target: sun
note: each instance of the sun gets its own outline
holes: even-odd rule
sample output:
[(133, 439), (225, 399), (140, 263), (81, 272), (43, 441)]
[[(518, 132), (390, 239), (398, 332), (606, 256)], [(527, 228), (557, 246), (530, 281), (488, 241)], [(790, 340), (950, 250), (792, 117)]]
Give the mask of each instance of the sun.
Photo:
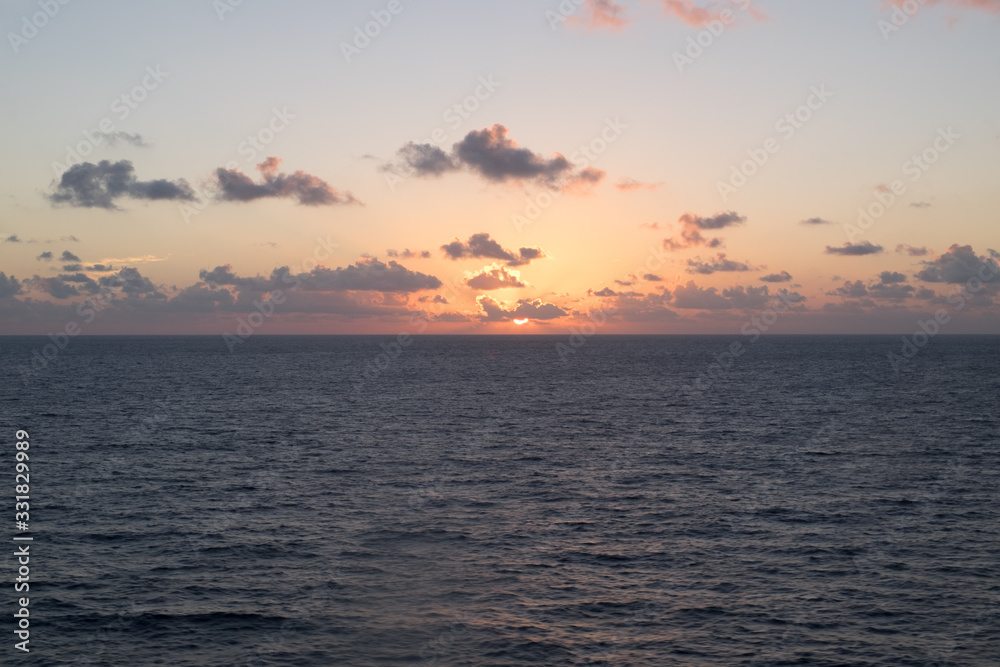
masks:
[(520, 326), (525, 324), (529, 322), (529, 319), (514, 319), (513, 321), (516, 325)]

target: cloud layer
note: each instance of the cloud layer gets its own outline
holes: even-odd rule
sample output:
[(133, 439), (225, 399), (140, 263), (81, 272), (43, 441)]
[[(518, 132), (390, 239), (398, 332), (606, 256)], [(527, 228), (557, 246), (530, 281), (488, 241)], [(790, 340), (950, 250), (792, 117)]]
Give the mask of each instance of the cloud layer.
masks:
[(184, 179), (173, 181), (161, 179), (150, 181), (138, 181), (132, 162), (125, 160), (114, 162), (103, 160), (96, 164), (86, 162), (74, 165), (64, 172), (48, 198), (52, 203), (84, 208), (100, 208), (116, 210), (115, 200), (122, 199), (192, 201), (196, 199), (194, 192)]

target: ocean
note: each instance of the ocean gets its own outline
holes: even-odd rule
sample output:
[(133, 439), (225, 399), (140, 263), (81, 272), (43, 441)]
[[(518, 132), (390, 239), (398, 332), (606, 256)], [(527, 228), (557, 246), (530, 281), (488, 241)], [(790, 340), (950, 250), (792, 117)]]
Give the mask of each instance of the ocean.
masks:
[[(276, 337), (253, 336), (230, 352), (221, 337), (80, 337), (45, 358), (47, 338), (0, 337), (2, 436), (7, 498), (14, 496), (15, 431), (30, 433), (30, 533), (17, 533), (10, 515), (6, 539), (30, 534), (30, 594), (6, 587), (2, 665), (226, 666), (541, 665), (970, 665), (1000, 665), (1000, 417), (1000, 337), (938, 336), (908, 350), (899, 336), (778, 336), (753, 339), (714, 336)], [(16, 650), (15, 602), (30, 595), (30, 655)], [(0, 559), (5, 579), (13, 583), (18, 567), (12, 546)]]

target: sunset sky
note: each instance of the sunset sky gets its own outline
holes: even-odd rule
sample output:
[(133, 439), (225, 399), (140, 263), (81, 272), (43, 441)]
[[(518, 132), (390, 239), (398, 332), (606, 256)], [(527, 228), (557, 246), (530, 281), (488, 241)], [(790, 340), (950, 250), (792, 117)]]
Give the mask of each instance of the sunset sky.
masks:
[(567, 333), (591, 322), (598, 333), (734, 333), (767, 313), (773, 333), (913, 333), (926, 318), (945, 315), (944, 333), (1000, 333), (1000, 186), (1000, 0), (698, 2), (583, 0), (377, 0), (361, 2), (194, 0), (163, 2), (15, 0), (0, 8), (3, 151), (0, 185), (0, 334), (50, 334), (75, 324), (83, 334), (226, 334), (248, 325), (257, 333)]

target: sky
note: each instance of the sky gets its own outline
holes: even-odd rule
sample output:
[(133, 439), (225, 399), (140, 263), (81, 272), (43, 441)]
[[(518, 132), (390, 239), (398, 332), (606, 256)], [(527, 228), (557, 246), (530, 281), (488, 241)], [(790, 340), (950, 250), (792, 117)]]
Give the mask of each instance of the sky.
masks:
[(0, 334), (209, 334), (241, 339), (260, 334), (519, 334), (592, 335), (596, 333), (1000, 333), (1000, 240), (996, 231), (1000, 196), (1000, 0), (707, 1), (699, 0), (380, 0), (353, 2), (222, 0), (123, 1), (11, 0), (0, 7), (0, 111), (4, 160), (0, 164)]

